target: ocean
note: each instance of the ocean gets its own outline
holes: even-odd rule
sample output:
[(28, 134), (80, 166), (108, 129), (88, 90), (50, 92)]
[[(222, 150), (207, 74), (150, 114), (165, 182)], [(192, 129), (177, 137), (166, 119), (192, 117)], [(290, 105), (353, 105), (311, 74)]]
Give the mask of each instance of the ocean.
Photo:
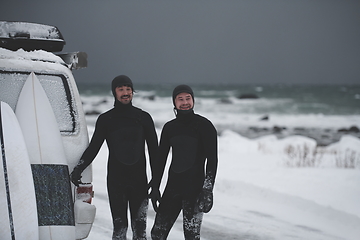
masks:
[[(360, 85), (240, 85), (234, 84), (230, 85), (224, 84), (215, 85), (203, 84), (188, 84), (193, 88), (195, 97), (195, 112), (201, 114), (212, 121), (220, 134), (225, 130), (231, 130), (247, 138), (256, 138), (273, 134), (280, 138), (292, 135), (302, 135), (315, 139), (319, 145), (326, 145), (338, 141), (342, 136), (347, 134), (360, 137)], [(177, 85), (165, 84), (134, 84), (135, 92), (133, 104), (150, 113), (154, 120), (156, 127), (161, 128), (165, 122), (174, 117), (173, 108), (171, 97), (173, 88)], [(84, 109), (88, 116), (96, 116), (112, 107), (113, 99), (110, 89), (110, 84), (91, 84), (77, 83), (84, 105)]]

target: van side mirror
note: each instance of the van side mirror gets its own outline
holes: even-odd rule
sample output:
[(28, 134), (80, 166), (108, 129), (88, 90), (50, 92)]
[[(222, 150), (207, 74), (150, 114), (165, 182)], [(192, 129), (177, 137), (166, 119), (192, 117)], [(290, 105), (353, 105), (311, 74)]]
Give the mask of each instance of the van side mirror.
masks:
[(71, 70), (75, 70), (88, 67), (87, 66), (87, 53), (83, 52), (74, 52), (70, 53), (65, 53), (55, 54), (58, 56), (63, 59), (63, 60), (68, 66)]

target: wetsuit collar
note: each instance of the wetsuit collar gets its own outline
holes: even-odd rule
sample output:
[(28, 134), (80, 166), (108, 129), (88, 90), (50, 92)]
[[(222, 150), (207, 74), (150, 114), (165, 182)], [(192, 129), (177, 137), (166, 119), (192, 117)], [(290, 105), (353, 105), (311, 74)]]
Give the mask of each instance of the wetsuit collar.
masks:
[(121, 111), (126, 111), (132, 108), (132, 102), (127, 103), (129, 104), (124, 104), (119, 101), (116, 99), (115, 98), (114, 107), (115, 109)]
[(192, 118), (195, 114), (193, 109), (185, 110), (179, 110), (174, 108), (174, 110), (176, 114), (176, 118), (181, 121), (186, 122), (191, 121)]

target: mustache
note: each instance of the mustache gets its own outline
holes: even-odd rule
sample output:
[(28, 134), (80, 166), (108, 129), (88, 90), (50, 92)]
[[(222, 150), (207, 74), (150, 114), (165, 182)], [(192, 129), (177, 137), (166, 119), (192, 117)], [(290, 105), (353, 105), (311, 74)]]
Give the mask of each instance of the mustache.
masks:
[(189, 104), (183, 104), (185, 105), (180, 105), (180, 108), (191, 108), (191, 105)]

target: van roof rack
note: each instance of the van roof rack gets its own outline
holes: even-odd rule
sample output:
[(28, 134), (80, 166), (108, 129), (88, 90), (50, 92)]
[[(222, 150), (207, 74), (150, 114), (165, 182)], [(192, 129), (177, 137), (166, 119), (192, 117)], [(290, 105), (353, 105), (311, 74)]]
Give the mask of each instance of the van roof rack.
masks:
[(0, 21), (0, 47), (15, 51), (21, 48), (27, 51), (39, 50), (43, 50), (51, 52), (60, 52), (63, 48), (66, 43), (61, 33), (57, 27), (41, 24), (25, 22), (7, 21)]

